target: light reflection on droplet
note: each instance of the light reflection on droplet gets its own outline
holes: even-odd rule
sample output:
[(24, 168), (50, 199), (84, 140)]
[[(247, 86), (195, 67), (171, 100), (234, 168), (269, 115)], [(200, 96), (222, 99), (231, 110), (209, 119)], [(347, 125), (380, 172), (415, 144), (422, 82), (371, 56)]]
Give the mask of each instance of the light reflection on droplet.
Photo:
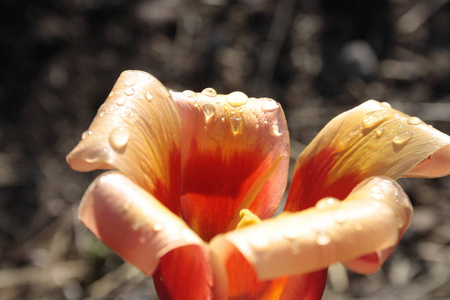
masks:
[(233, 92), (226, 96), (226, 102), (235, 107), (243, 105), (247, 103), (248, 101), (248, 97), (245, 93), (237, 91), (235, 92)]
[(86, 139), (88, 136), (92, 135), (92, 131), (91, 130), (88, 130), (84, 131), (81, 138), (82, 138), (82, 140)]
[(109, 139), (110, 144), (114, 149), (119, 150), (123, 149), (127, 144), (129, 139), (130, 134), (129, 134), (128, 130), (122, 127), (118, 127), (114, 129), (113, 129), (110, 134)]
[(124, 95), (130, 96), (134, 94), (135, 92), (136, 91), (132, 88), (128, 88), (126, 89), (125, 89), (124, 93), (126, 94)]
[(418, 125), (422, 123), (422, 120), (417, 117), (411, 117), (407, 119), (407, 123), (410, 125)]
[(395, 136), (392, 141), (393, 141), (394, 144), (398, 146), (401, 146), (405, 144), (410, 140), (412, 139), (414, 135), (412, 132), (408, 131), (404, 132), (403, 132)]
[(205, 88), (202, 92), (203, 95), (210, 97), (216, 97), (217, 95), (217, 91), (216, 93), (215, 89), (211, 88)]
[(147, 100), (147, 101), (151, 101), (153, 98), (152, 94), (150, 92), (146, 92), (145, 97)]
[(184, 90), (182, 93), (186, 96), (190, 98), (195, 96), (196, 95), (194, 91), (190, 90)]

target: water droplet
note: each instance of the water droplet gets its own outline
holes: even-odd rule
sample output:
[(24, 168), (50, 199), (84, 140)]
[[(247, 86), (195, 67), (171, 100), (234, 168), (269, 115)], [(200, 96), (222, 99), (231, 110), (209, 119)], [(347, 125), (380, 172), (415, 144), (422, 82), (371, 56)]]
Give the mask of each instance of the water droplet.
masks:
[(129, 202), (125, 202), (127, 203), (124, 203), (122, 207), (124, 212), (126, 212), (130, 209), (131, 205)]
[(386, 110), (377, 110), (379, 111), (370, 112), (366, 114), (363, 120), (363, 127), (366, 128), (371, 128), (376, 126), (383, 122), (384, 120), (390, 116), (394, 115), (394, 112)]
[(323, 209), (328, 208), (332, 206), (336, 205), (340, 203), (340, 200), (336, 198), (330, 197), (326, 198), (324, 198), (318, 201), (315, 206), (318, 209)]
[(102, 117), (107, 113), (105, 111), (101, 111), (100, 113), (99, 111), (99, 115), (100, 119)]
[(296, 239), (293, 239), (289, 241), (289, 244), (291, 249), (294, 255), (295, 254), (299, 254), (301, 251), (301, 245), (300, 241)]
[(227, 103), (228, 103), (233, 106), (236, 107), (246, 104), (248, 101), (248, 97), (245, 93), (237, 91), (229, 94), (226, 98)]
[(255, 234), (254, 233), (250, 239), (250, 241), (251, 245), (257, 250), (262, 250), (269, 245), (269, 240), (266, 233), (264, 229), (259, 229)]
[(402, 228), (404, 225), (404, 220), (401, 216), (397, 216), (397, 226), (398, 228)]
[(376, 132), (377, 137), (380, 137), (384, 134), (385, 130), (383, 127), (381, 127), (377, 129)]
[(326, 231), (319, 231), (317, 234), (316, 238), (316, 242), (320, 245), (327, 245), (331, 242), (331, 238), (328, 232)]
[(387, 108), (391, 108), (392, 106), (391, 107), (390, 103), (386, 102), (381, 102), (380, 105)]
[(119, 150), (123, 149), (127, 144), (130, 136), (128, 130), (122, 127), (118, 127), (114, 129), (113, 129), (110, 134), (109, 139), (110, 144), (114, 149)]
[(351, 146), (360, 138), (361, 132), (362, 131), (356, 130), (352, 132), (351, 132), (345, 136), (341, 141), (340, 139), (340, 145), (345, 149)]
[(194, 91), (190, 90), (184, 90), (182, 93), (186, 96), (190, 98), (195, 96), (196, 94)]
[(153, 98), (152, 94), (150, 92), (146, 92), (145, 97), (148, 101), (151, 101)]
[(130, 96), (134, 94), (135, 92), (136, 91), (132, 88), (128, 88), (126, 89), (125, 89), (124, 93), (126, 94), (124, 95)]
[(210, 97), (215, 97), (217, 96), (217, 92), (212, 88), (205, 88), (202, 92), (203, 95)]
[(153, 230), (156, 231), (157, 231), (157, 232), (162, 230), (163, 229), (163, 225), (160, 223), (156, 223), (155, 225), (154, 223)]
[(87, 130), (83, 132), (81, 137), (82, 139), (83, 140), (87, 138), (88, 136), (92, 135), (92, 131), (91, 130)]
[(133, 230), (138, 230), (141, 226), (140, 222), (137, 221), (133, 223), (132, 226)]
[(129, 87), (134, 85), (134, 81), (132, 80), (125, 80), (124, 83), (124, 85)]
[(125, 102), (126, 101), (125, 98), (119, 98), (116, 103), (118, 104), (116, 105), (122, 106)]
[(377, 208), (380, 208), (381, 206), (381, 202), (379, 201), (375, 201), (373, 205)]
[(279, 107), (278, 103), (276, 101), (272, 100), (268, 100), (262, 105), (261, 110), (264, 112), (272, 112), (278, 109)]
[(280, 136), (287, 132), (287, 128), (285, 124), (276, 122), (278, 123), (273, 124), (272, 127), (272, 134), (276, 136)]
[(230, 116), (230, 124), (232, 129), (235, 134), (241, 132), (242, 132), (243, 128), (243, 122), (242, 118), (239, 115), (233, 116), (234, 115)]
[(209, 103), (208, 103), (204, 105), (203, 106), (202, 108), (204, 113), (207, 118), (208, 119), (214, 115), (216, 111), (216, 110), (215, 106)]
[(356, 231), (362, 231), (363, 228), (361, 224), (359, 223), (354, 223), (353, 226), (354, 227)]
[(393, 138), (393, 143), (398, 146), (401, 146), (405, 144), (410, 140), (412, 139), (414, 135), (413, 134), (412, 132), (406, 131), (407, 132), (403, 132), (397, 135)]
[(418, 125), (422, 123), (422, 120), (417, 117), (411, 117), (407, 119), (407, 123), (410, 125)]
[(283, 230), (282, 234), (286, 239), (290, 240), (294, 239), (298, 237), (298, 231), (295, 226), (296, 225), (291, 225), (284, 229), (284, 232)]
[(334, 218), (337, 223), (342, 224), (347, 220), (347, 217), (345, 212), (344, 209), (340, 209), (336, 211), (334, 215)]

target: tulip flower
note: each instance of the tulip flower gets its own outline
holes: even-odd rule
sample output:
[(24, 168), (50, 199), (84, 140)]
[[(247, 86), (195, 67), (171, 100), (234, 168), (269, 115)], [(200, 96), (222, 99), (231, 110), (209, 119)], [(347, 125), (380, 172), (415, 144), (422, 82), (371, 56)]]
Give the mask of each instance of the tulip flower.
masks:
[(397, 244), (410, 224), (412, 207), (407, 196), (394, 180), (400, 177), (438, 177), (450, 174), (450, 137), (416, 119), (391, 108), (389, 104), (370, 100), (334, 118), (300, 155), (296, 164), (284, 212), (272, 218), (281, 201), (287, 185), (289, 158), (289, 135), (283, 111), (278, 103), (268, 98), (254, 99), (240, 92), (220, 96), (210, 87), (199, 93), (187, 90), (183, 92), (168, 91), (156, 78), (144, 72), (127, 70), (120, 77), (80, 142), (67, 157), (68, 164), (76, 171), (111, 170), (99, 176), (86, 191), (79, 209), (79, 218), (96, 236), (123, 258), (153, 278), (159, 299), (320, 299), (325, 285), (327, 266), (339, 261), (355, 272), (367, 274), (377, 271)]

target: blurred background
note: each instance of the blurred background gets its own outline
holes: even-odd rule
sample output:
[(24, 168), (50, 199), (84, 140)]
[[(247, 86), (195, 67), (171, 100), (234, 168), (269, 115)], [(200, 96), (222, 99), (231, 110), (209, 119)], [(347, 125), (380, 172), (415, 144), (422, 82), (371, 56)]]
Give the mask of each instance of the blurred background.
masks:
[[(253, 96), (268, 96), (282, 103), (287, 116), (292, 142), (292, 162), (303, 148), (332, 117), (368, 99), (390, 102), (393, 107), (417, 116), (445, 133), (450, 134), (450, 0), (278, 0), (194, 0), (129, 1), (121, 0), (2, 0), (0, 28), (0, 299), (156, 299), (150, 280), (112, 253), (77, 222), (77, 206), (84, 191), (98, 173), (76, 173), (66, 166), (65, 156), (75, 145), (88, 126), (121, 72), (127, 69), (143, 70), (153, 74), (168, 87), (177, 90), (189, 89), (199, 91), (206, 87), (213, 87), (222, 94), (238, 90)], [(338, 266), (331, 267), (324, 299), (450, 299), (450, 178), (430, 180), (399, 180), (415, 206), (414, 220), (400, 245), (381, 271), (369, 276), (359, 276)]]

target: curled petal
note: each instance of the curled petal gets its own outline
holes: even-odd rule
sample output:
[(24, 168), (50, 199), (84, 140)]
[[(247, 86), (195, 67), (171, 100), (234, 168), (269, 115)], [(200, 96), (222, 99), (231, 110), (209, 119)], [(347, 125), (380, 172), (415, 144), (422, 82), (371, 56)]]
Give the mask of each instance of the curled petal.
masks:
[(181, 208), (184, 220), (205, 240), (210, 240), (214, 235), (236, 228), (241, 210), (247, 208), (260, 218), (268, 218), (275, 212), (286, 187), (289, 155), (289, 139), (286, 122), (282, 109), (278, 103), (270, 99), (257, 99), (247, 97), (244, 93), (236, 92), (226, 95), (217, 95), (213, 89), (205, 89), (201, 94), (190, 91), (170, 92), (179, 109), (183, 125), (181, 130), (182, 166)]
[[(227, 285), (226, 277), (223, 268), (204, 242), (178, 217), (171, 212), (155, 198), (122, 174), (118, 172), (110, 172), (102, 175), (93, 182), (84, 195), (79, 210), (79, 218), (100, 240), (126, 260), (134, 265), (147, 275), (153, 274), (158, 266), (155, 276), (156, 285), (163, 299), (196, 299), (200, 295), (206, 299), (210, 297), (220, 299), (226, 299)], [(189, 278), (182, 283), (177, 282), (177, 278)]]
[(100, 108), (88, 130), (83, 134), (82, 139), (67, 157), (67, 161), (72, 168), (78, 171), (90, 171), (96, 169), (118, 169), (123, 173), (152, 194), (175, 213), (179, 212), (180, 161), (179, 148), (180, 122), (177, 110), (164, 86), (155, 78), (147, 73), (139, 71), (125, 71), (120, 76), (105, 102)]
[(380, 103), (374, 100), (369, 100), (361, 105), (334, 118), (318, 135), (299, 157), (294, 170), (294, 174), (285, 210), (292, 211), (297, 211), (313, 206), (319, 199), (328, 196), (344, 199), (353, 188), (361, 181), (372, 176), (385, 176), (395, 179), (404, 175), (432, 177), (437, 176), (443, 176), (449, 173), (450, 165), (450, 137), (424, 123), (418, 118), (409, 116), (391, 108), (388, 103)]
[(234, 232), (219, 236), (212, 240), (211, 247), (224, 262), (238, 249), (253, 267), (261, 281), (283, 276), (293, 276), (319, 270), (339, 261), (346, 261), (379, 250), (385, 249), (395, 245), (403, 231), (410, 223), (412, 208), (406, 195), (394, 181), (381, 177), (374, 177), (363, 182), (342, 202), (334, 198), (326, 198), (322, 200), (313, 208), (297, 213), (287, 213), (271, 220), (266, 220), (259, 224), (246, 227)]

